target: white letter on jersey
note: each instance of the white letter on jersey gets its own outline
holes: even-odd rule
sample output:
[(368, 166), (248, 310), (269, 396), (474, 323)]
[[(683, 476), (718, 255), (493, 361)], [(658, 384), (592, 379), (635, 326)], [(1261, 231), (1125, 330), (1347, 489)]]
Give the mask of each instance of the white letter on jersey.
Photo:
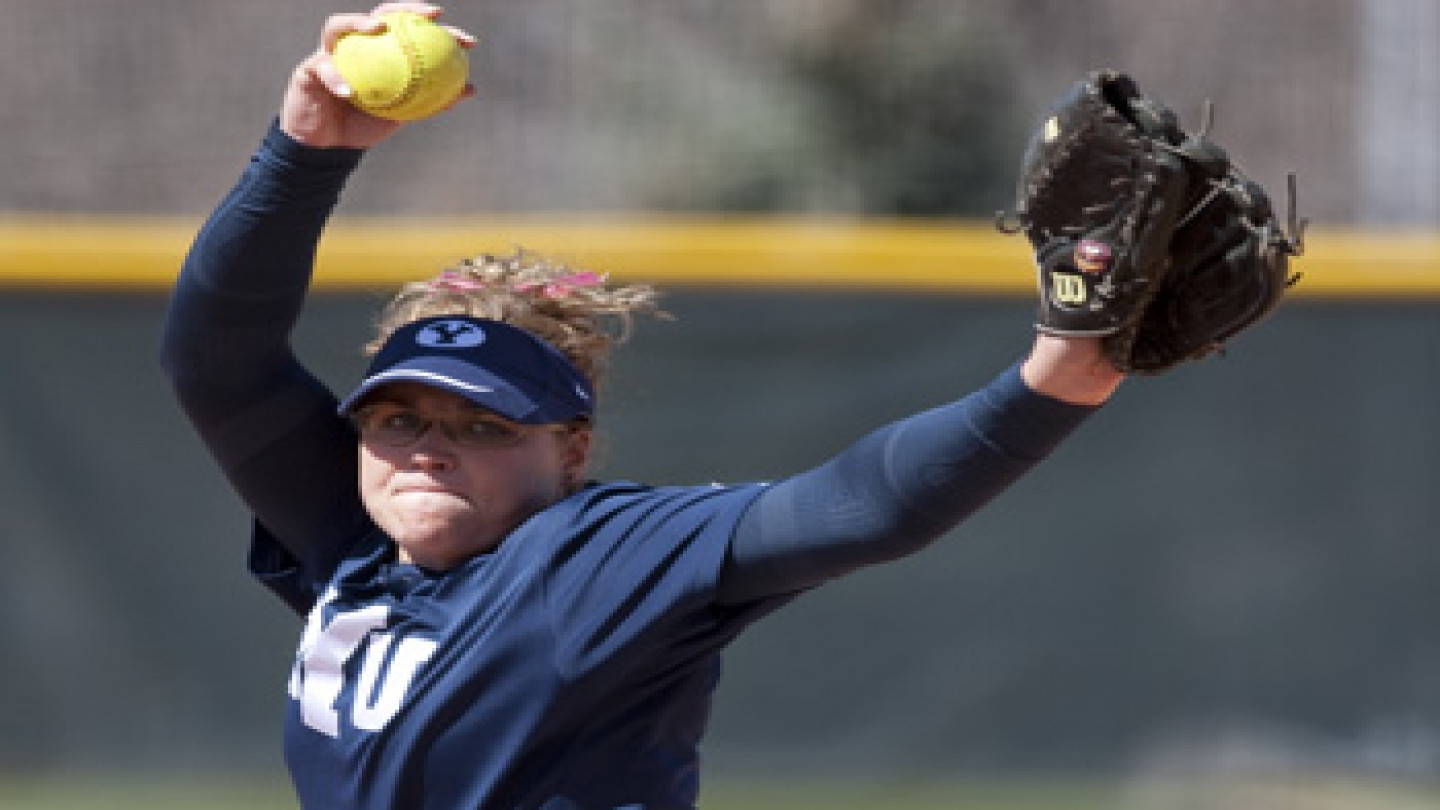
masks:
[[(381, 729), (397, 712), (415, 674), (435, 650), (435, 641), (419, 638), (402, 638), (387, 669), (385, 659), (394, 639), (390, 633), (377, 633), (386, 627), (390, 618), (389, 608), (378, 605), (338, 614), (326, 625), (323, 618), (324, 609), (337, 595), (331, 588), (311, 611), (301, 641), (296, 664), (289, 682), (289, 695), (300, 703), (301, 717), (307, 726), (332, 737), (339, 737), (339, 714), (336, 704), (344, 688), (344, 666), (366, 640), (371, 638), (362, 665), (355, 703), (352, 708), (352, 722), (358, 728), (372, 731)], [(372, 699), (368, 697), (376, 692), (377, 679), (381, 686)]]

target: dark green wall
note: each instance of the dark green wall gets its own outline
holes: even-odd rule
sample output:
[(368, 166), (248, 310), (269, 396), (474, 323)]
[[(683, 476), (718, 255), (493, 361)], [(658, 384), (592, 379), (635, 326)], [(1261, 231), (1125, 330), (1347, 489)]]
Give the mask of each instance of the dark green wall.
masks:
[[(1305, 754), (1418, 762), (1431, 755), (1440, 718), (1440, 643), (1430, 625), (1440, 612), (1439, 522), (1440, 432), (1432, 404), (1440, 397), (1440, 309), (1435, 305), (1296, 302), (1217, 358), (1160, 378), (1134, 380), (1047, 463), (936, 547), (885, 568), (865, 571), (805, 596), (740, 639), (729, 658), (707, 754), (712, 769), (743, 772), (790, 768), (870, 773), (1048, 768), (1124, 769), (1184, 742), (1196, 746), (1242, 731)], [(0, 771), (92, 767), (277, 769), (283, 689), (300, 624), (244, 576), (245, 517), (169, 399), (155, 362), (162, 297), (7, 293), (0, 297), (0, 381), (0, 611)], [(685, 290), (668, 298), (677, 322), (644, 324), (622, 355), (604, 412), (603, 473), (663, 483), (774, 478), (815, 463), (873, 426), (976, 388), (1021, 355), (1030, 340), (1029, 302), (876, 295)], [(314, 300), (297, 340), (322, 376), (341, 387), (357, 376), (375, 296), (353, 295)]]

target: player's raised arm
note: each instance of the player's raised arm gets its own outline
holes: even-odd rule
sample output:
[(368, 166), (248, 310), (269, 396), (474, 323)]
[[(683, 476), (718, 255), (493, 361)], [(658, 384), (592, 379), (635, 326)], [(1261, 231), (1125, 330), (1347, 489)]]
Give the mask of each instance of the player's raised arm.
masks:
[(1028, 236), (1038, 272), (1037, 338), (1029, 355), (1018, 367), (962, 401), (890, 425), (858, 442), (828, 463), (780, 482), (759, 497), (736, 531), (722, 585), (721, 600), (735, 602), (808, 587), (855, 568), (908, 554), (931, 542), (997, 494), (1041, 459), (1095, 407), (1107, 401), (1128, 373), (1158, 373), (1206, 355), (1274, 309), (1288, 282), (1288, 258), (1299, 253), (1302, 224), (1292, 216), (1288, 230), (1276, 222), (1263, 190), (1244, 178), (1206, 134), (1183, 132), (1175, 114), (1117, 71), (1097, 71), (1076, 84), (1037, 125), (1022, 160), (1014, 225), (1001, 228)]
[[(364, 111), (353, 101), (359, 91), (371, 93), (367, 107), (408, 118), (439, 112), (472, 92), (463, 73), (452, 71), (447, 84), (430, 93), (428, 73), (385, 61), (386, 52), (419, 45), (460, 56), (475, 41), (467, 33), (437, 24), (439, 8), (428, 4), (404, 3), (379, 6), (371, 13), (337, 14), (325, 20), (318, 47), (293, 70), (277, 121), (236, 185), (210, 216), (189, 250), (167, 309), (161, 359), (179, 401), (216, 460), (266, 530), (298, 557), (317, 559), (319, 548), (336, 545), (322, 538), (347, 531), (334, 515), (357, 512), (353, 431), (335, 412), (336, 399), (295, 357), (288, 343), (307, 291), (319, 238), (348, 178), (361, 162), (362, 150), (396, 131), (402, 123)], [(358, 71), (355, 82), (342, 79), (331, 54), (338, 44), (352, 37), (369, 37), (370, 57), (363, 64), (389, 66), (389, 71)], [(429, 107), (391, 110), (373, 96), (387, 79), (403, 91), (408, 103), (427, 102)]]
[[(735, 604), (812, 587), (856, 569), (906, 556), (932, 543), (994, 498), (1045, 458), (1111, 394), (1122, 378), (1099, 354), (1094, 340), (1040, 337), (1030, 359), (1007, 370), (988, 385), (955, 402), (899, 420), (868, 435), (822, 465), (776, 483), (756, 500), (737, 527), (719, 592), (721, 602)], [(1050, 393), (1031, 385), (1026, 376), (1034, 376)]]

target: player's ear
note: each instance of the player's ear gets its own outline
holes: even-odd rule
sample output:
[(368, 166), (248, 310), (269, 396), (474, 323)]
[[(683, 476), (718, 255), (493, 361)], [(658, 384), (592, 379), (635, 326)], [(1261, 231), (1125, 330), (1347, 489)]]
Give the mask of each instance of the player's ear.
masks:
[(580, 423), (573, 426), (561, 435), (562, 449), (562, 461), (567, 489), (574, 490), (583, 484), (587, 475), (593, 438), (593, 431), (588, 423)]

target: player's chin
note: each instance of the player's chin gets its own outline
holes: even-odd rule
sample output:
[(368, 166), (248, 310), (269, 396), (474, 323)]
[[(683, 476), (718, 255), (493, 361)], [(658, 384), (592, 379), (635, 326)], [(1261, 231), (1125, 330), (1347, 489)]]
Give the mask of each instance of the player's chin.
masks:
[(484, 535), (450, 529), (413, 527), (407, 534), (394, 538), (400, 553), (399, 558), (431, 571), (437, 572), (450, 570), (470, 559), (493, 550), (497, 542), (484, 540)]
[(429, 569), (447, 570), (471, 558), (494, 550), (506, 532), (491, 526), (472, 508), (438, 509), (427, 508), (393, 513), (381, 528), (385, 530), (400, 549), (402, 559), (407, 559)]

